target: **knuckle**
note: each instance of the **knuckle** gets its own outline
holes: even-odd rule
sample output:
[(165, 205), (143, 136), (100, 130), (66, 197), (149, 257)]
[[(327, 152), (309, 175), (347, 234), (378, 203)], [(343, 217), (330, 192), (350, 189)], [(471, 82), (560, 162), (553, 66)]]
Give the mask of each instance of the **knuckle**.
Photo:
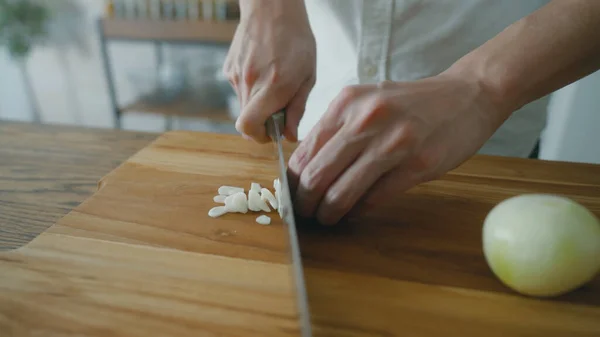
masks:
[(418, 138), (414, 126), (410, 123), (405, 123), (392, 128), (389, 132), (378, 153), (381, 158), (394, 158), (399, 155), (403, 157), (405, 153), (410, 152), (416, 147), (418, 146)]
[(309, 193), (316, 192), (320, 185), (323, 180), (323, 171), (320, 167), (308, 166), (302, 173), (300, 182), (304, 189)]
[(417, 170), (422, 172), (425, 176), (426, 180), (434, 179), (436, 174), (436, 168), (441, 159), (441, 158), (437, 152), (426, 150), (420, 151), (413, 156), (412, 162), (412, 166)]
[(384, 120), (389, 113), (389, 99), (385, 98), (386, 97), (377, 96), (370, 101), (361, 116), (357, 118), (356, 122), (352, 129), (354, 134), (358, 135), (363, 133), (380, 120)]
[(245, 116), (247, 115), (243, 114), (237, 119), (235, 126), (238, 131), (244, 134), (251, 134), (250, 129), (251, 131), (251, 125), (250, 120)]
[(332, 188), (327, 193), (325, 197), (325, 202), (327, 206), (327, 211), (336, 214), (344, 214), (348, 210), (349, 206), (349, 201), (348, 194), (340, 191), (338, 189)]
[(395, 137), (395, 142), (397, 146), (407, 146), (409, 147), (416, 144), (418, 140), (417, 135), (417, 127), (414, 122), (408, 121), (402, 125), (396, 130)]
[(389, 104), (389, 99), (380, 95), (377, 95), (372, 101), (370, 105), (369, 114), (374, 115), (380, 115), (388, 110)]
[(230, 82), (232, 84), (236, 86), (239, 84), (239, 77), (237, 73), (232, 71), (228, 71), (226, 74), (226, 76)]
[(243, 73), (242, 77), (245, 84), (250, 85), (254, 83), (258, 77), (258, 71), (253, 66), (250, 66), (246, 67)]
[(281, 73), (282, 73), (280, 64), (274, 63), (270, 65), (269, 77), (269, 81), (268, 81), (271, 86), (276, 87), (280, 85), (281, 79)]
[(259, 143), (264, 143), (268, 141), (267, 137), (261, 133), (260, 125), (256, 124), (256, 119), (251, 116), (247, 114), (242, 113), (236, 122), (235, 127), (238, 132), (251, 138), (255, 141)]
[(359, 88), (356, 86), (347, 86), (342, 89), (340, 93), (340, 97), (342, 101), (346, 101), (351, 100), (355, 98), (359, 95)]

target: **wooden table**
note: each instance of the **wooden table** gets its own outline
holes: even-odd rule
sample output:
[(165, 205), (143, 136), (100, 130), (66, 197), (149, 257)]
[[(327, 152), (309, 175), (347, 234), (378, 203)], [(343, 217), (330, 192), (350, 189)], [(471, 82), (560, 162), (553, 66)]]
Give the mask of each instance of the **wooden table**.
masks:
[(157, 137), (157, 134), (61, 126), (40, 125), (6, 122), (0, 122), (0, 250), (10, 250), (24, 245), (45, 230), (91, 195), (96, 189), (98, 180)]
[[(600, 167), (596, 165), (575, 164), (495, 157), (477, 156), (441, 180), (416, 188), (412, 194), (400, 195), (394, 200), (377, 206), (377, 212), (369, 212), (368, 202), (362, 214), (370, 219), (328, 229), (320, 227), (304, 228), (300, 236), (314, 325), (320, 335), (385, 336), (398, 335), (399, 331), (419, 331), (428, 336), (450, 327), (464, 336), (566, 336), (597, 336), (599, 331), (600, 277), (582, 289), (550, 302), (517, 296), (493, 278), (481, 256), (479, 224), (489, 209), (498, 201), (513, 194), (543, 191), (571, 196), (600, 216)], [(88, 130), (77, 128), (0, 123), (0, 248), (6, 250), (24, 245), (96, 191), (98, 180), (136, 152), (150, 143), (158, 135), (116, 131)], [(444, 212), (432, 212), (437, 206), (444, 206)]]

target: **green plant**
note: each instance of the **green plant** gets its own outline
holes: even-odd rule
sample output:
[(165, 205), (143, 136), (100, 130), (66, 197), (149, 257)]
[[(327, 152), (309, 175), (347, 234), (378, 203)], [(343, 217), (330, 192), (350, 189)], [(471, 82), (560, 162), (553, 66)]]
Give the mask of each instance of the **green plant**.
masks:
[(11, 56), (21, 61), (28, 56), (34, 44), (42, 41), (47, 35), (46, 26), (49, 16), (47, 8), (42, 5), (30, 0), (0, 0), (0, 45), (6, 45)]

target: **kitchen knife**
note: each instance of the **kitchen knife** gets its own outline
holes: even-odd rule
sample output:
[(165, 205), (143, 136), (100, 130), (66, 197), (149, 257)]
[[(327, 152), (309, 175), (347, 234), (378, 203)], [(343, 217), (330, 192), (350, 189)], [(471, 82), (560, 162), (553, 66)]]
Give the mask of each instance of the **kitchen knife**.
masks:
[(297, 294), (301, 334), (302, 337), (312, 337), (312, 328), (310, 322), (310, 317), (304, 277), (294, 216), (294, 212), (287, 175), (286, 163), (283, 152), (282, 143), (282, 135), (285, 124), (285, 111), (281, 110), (270, 117), (267, 123), (267, 130), (275, 145), (279, 166), (279, 180), (280, 184), (279, 193), (279, 214), (285, 224), (288, 228), (289, 239), (291, 248), (291, 255), (294, 278)]

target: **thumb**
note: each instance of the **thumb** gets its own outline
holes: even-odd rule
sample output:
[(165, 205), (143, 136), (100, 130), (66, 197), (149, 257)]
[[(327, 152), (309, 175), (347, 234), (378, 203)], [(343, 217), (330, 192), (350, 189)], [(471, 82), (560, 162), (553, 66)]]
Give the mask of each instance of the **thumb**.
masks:
[(281, 94), (281, 91), (269, 86), (264, 86), (251, 96), (247, 103), (243, 108), (235, 126), (238, 132), (260, 143), (265, 143), (271, 141), (266, 132), (265, 123), (271, 115), (285, 107), (288, 103), (291, 97)]

